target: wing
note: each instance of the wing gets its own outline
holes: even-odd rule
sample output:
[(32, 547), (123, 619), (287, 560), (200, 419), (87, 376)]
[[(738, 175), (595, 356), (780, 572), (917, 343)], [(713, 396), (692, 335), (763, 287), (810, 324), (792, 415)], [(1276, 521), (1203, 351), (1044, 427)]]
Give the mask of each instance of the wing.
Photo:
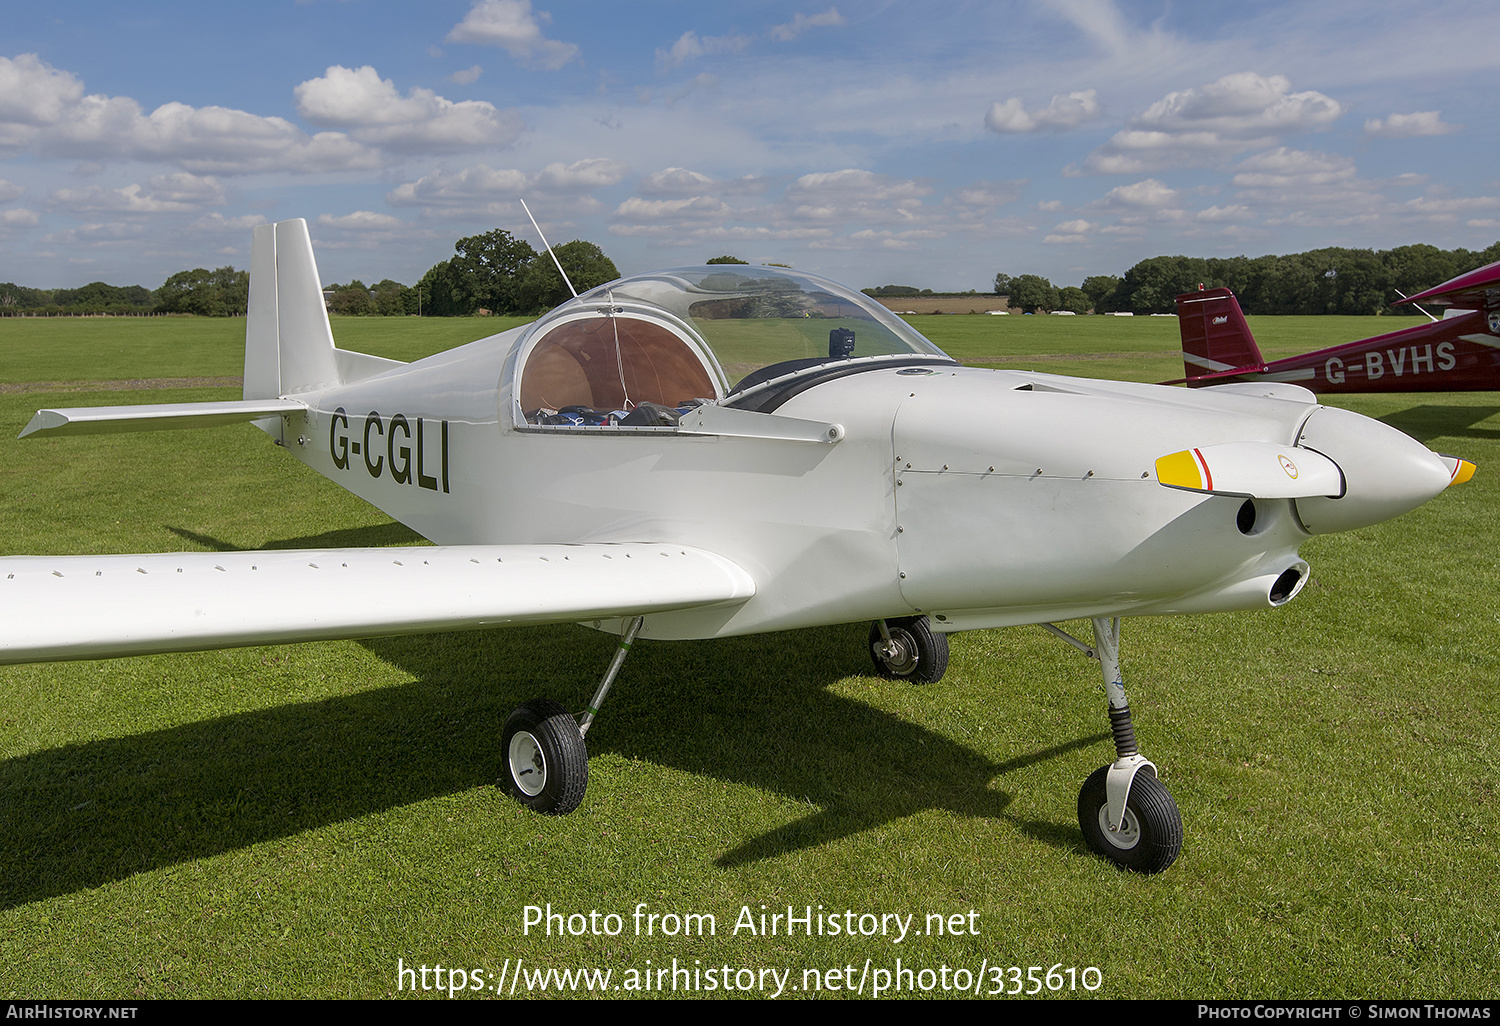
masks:
[(749, 600), (755, 582), (739, 565), (705, 550), (676, 545), (636, 543), (570, 545), (508, 545), (0, 558), (0, 663), (83, 659), (324, 639), (357, 638), (523, 624), (585, 621)]

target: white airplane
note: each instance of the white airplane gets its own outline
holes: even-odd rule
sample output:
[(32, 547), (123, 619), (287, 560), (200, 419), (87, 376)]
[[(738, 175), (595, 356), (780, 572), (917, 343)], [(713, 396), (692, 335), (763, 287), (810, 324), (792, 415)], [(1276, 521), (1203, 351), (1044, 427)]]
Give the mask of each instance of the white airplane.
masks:
[[(40, 410), (21, 437), (253, 422), (296, 458), (436, 543), (435, 547), (0, 558), (0, 662), (43, 661), (552, 622), (578, 622), (620, 635), (618, 650), (579, 720), (553, 700), (530, 701), (510, 714), (501, 740), (507, 785), (521, 803), (562, 815), (580, 804), (588, 777), (585, 737), (634, 639), (698, 639), (869, 620), (874, 667), (884, 676), (934, 683), (946, 670), (948, 632), (1039, 623), (1100, 662), (1117, 757), (1086, 779), (1077, 803), (1087, 846), (1123, 868), (1163, 871), (1181, 850), (1182, 821), (1153, 764), (1139, 754), (1119, 667), (1121, 617), (1280, 607), (1296, 596), (1309, 575), (1297, 548), (1312, 535), (1375, 524), (1420, 505), (1475, 469), (1374, 420), (1318, 404), (1311, 391), (1286, 383), (1244, 383), (1192, 390), (963, 367), (869, 298), (807, 273), (723, 264), (633, 275), (587, 292), (529, 324), (407, 365), (334, 347), (305, 221), (255, 228), (242, 401)], [(1066, 634), (1055, 621), (1091, 619), (1092, 642)]]

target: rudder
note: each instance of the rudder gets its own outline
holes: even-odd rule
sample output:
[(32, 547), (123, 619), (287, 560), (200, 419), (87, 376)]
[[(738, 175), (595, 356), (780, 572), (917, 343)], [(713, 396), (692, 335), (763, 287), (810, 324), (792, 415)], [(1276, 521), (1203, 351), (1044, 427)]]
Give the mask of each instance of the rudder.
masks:
[(248, 303), (243, 395), (245, 399), (268, 399), (339, 384), (342, 379), (305, 219), (298, 219), (257, 226), (253, 231), (250, 291)]
[(1232, 376), (1232, 372), (1254, 373), (1265, 370), (1264, 361), (1233, 292), (1226, 287), (1182, 294), (1176, 297), (1186, 381), (1189, 385), (1206, 384)]

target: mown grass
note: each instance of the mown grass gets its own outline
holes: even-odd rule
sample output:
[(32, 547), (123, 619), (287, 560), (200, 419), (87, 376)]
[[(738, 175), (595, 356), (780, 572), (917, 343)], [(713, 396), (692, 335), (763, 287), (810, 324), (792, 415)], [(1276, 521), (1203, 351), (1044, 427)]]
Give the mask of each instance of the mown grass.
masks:
[[(396, 962), (500, 972), (508, 959), (536, 967), (636, 970), (672, 966), (802, 970), (997, 967), (1099, 967), (1104, 997), (1493, 997), (1499, 980), (1500, 916), (1492, 852), (1500, 821), (1500, 656), (1495, 645), (1500, 523), (1500, 394), (1358, 396), (1337, 401), (1479, 462), (1479, 477), (1397, 521), (1303, 546), (1314, 573), (1302, 596), (1278, 612), (1127, 621), (1123, 662), (1142, 739), (1183, 811), (1187, 840), (1179, 863), (1157, 878), (1121, 874), (1084, 850), (1073, 807), (1079, 783), (1111, 754), (1096, 669), (1035, 627), (955, 635), (948, 677), (924, 688), (867, 677), (863, 624), (716, 642), (639, 644), (590, 738), (591, 786), (582, 808), (561, 820), (527, 814), (496, 789), (499, 732), (510, 707), (540, 694), (580, 707), (611, 654), (610, 638), (570, 626), (6, 668), (0, 675), (0, 988), (4, 997), (379, 997), (397, 992)], [(293, 462), (249, 428), (8, 442), (0, 476), (7, 553), (418, 543), (417, 537)], [(1172, 320), (985, 317), (914, 318), (940, 346), (968, 361), (1153, 380), (1181, 373)], [(0, 321), (0, 381), (82, 381), (237, 373), (240, 340), (209, 348), (209, 321), (185, 320), (156, 353), (145, 335), (31, 338)], [(742, 906), (866, 912), (977, 914), (975, 936), (765, 937), (730, 932)], [(342, 346), (412, 354), (449, 341), (424, 322), (335, 321)], [(619, 937), (524, 934), (525, 906), (623, 915)], [(648, 911), (716, 914), (715, 937), (634, 937), (630, 913), (642, 902)], [(38, 405), (120, 403), (121, 393), (0, 394), (0, 423), (17, 432)], [(1386, 329), (1388, 318), (1368, 326), (1330, 321), (1306, 349)], [(148, 391), (140, 402), (235, 396), (228, 387)], [(1267, 353), (1301, 318), (1256, 323)], [(497, 331), (494, 321), (431, 322), (458, 335)]]

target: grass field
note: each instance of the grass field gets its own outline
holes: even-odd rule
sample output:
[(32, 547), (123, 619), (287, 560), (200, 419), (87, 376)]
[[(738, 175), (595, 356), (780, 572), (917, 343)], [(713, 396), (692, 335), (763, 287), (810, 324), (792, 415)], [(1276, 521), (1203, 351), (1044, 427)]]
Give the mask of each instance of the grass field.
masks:
[[(1029, 988), (1028, 967), (1057, 968), (1061, 997), (1494, 998), (1500, 989), (1500, 890), (1493, 885), (1500, 809), (1500, 613), (1500, 393), (1362, 396), (1335, 400), (1479, 463), (1476, 480), (1387, 525), (1307, 542), (1312, 578), (1299, 599), (1277, 612), (1126, 621), (1123, 663), (1141, 738), (1183, 811), (1183, 857), (1160, 877), (1125, 875), (1085, 851), (1073, 807), (1082, 778), (1112, 757), (1096, 667), (1036, 627), (955, 635), (947, 678), (924, 688), (868, 677), (864, 624), (716, 642), (639, 644), (589, 740), (591, 781), (583, 807), (561, 820), (527, 814), (496, 788), (500, 726), (513, 705), (543, 694), (580, 708), (610, 657), (611, 638), (569, 626), (6, 668), (0, 675), (0, 990), (4, 998), (379, 997), (398, 993), (398, 966), (458, 968), (489, 984), (514, 970), (610, 970), (610, 986), (641, 987), (643, 970), (696, 971), (700, 995), (723, 996), (720, 966), (753, 997), (776, 992), (772, 974), (790, 973), (786, 996), (805, 996), (815, 977), (832, 997), (870, 966), (922, 995)], [(303, 468), (250, 428), (1, 442), (0, 501), (8, 553), (414, 544), (421, 539)], [(37, 407), (235, 397), (232, 386), (90, 392), (101, 381), (235, 376), (242, 360), (243, 322), (184, 319), (0, 322), (0, 423), (12, 438)], [(915, 317), (936, 344), (970, 363), (1155, 381), (1182, 373), (1173, 319)], [(406, 359), (508, 327), (494, 320), (346, 320), (334, 322), (340, 345)], [(910, 936), (766, 936), (733, 927), (761, 910), (914, 914)], [(1389, 319), (1265, 318), (1252, 322), (1267, 355), (1283, 355), (1399, 327)], [(528, 905), (618, 917), (578, 936), (525, 926)], [(715, 935), (661, 935), (688, 912), (716, 917)], [(633, 911), (661, 914), (653, 936), (637, 935)]]

